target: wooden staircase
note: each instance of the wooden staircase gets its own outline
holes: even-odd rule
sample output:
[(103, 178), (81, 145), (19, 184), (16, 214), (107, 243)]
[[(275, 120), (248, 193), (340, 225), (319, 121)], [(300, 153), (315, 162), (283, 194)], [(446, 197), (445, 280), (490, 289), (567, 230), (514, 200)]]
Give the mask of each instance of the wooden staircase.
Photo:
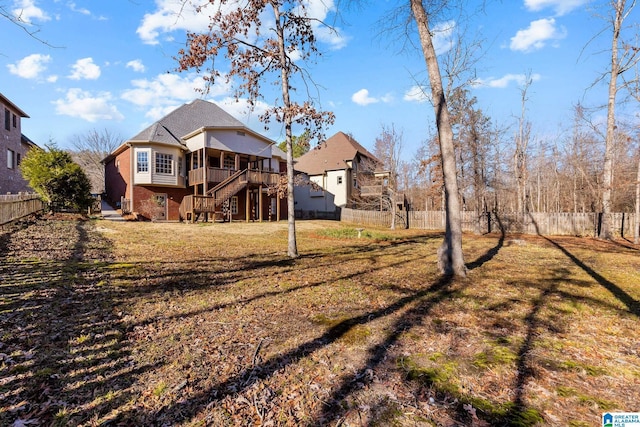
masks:
[(201, 213), (211, 214), (222, 213), (222, 208), (225, 202), (245, 188), (250, 184), (258, 184), (268, 186), (278, 184), (279, 174), (274, 172), (269, 172), (257, 171), (245, 169), (236, 172), (207, 192), (207, 195), (189, 195), (184, 197), (179, 209), (181, 219), (195, 222)]

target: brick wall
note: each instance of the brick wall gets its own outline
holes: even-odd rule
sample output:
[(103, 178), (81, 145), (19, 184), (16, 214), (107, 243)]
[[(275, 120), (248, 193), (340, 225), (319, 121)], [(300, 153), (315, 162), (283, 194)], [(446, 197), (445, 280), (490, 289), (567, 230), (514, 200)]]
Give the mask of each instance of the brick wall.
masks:
[(175, 221), (179, 220), (179, 207), (185, 195), (192, 194), (187, 188), (172, 188), (137, 185), (133, 187), (133, 195), (134, 205), (131, 210), (148, 219), (152, 219), (153, 213), (149, 211), (151, 199), (157, 195), (161, 195), (166, 196), (167, 217), (164, 219), (171, 221)]
[(129, 199), (131, 198), (130, 190), (131, 164), (130, 158), (131, 154), (131, 149), (127, 148), (126, 150), (116, 156), (111, 158), (105, 165), (105, 186), (106, 200), (114, 205), (120, 201), (122, 197)]
[[(14, 193), (32, 191), (28, 186), (27, 182), (23, 178), (19, 166), (19, 162), (26, 154), (30, 146), (22, 143), (21, 136), (21, 113), (0, 98), (0, 194)], [(8, 121), (5, 121), (5, 115), (8, 111)]]

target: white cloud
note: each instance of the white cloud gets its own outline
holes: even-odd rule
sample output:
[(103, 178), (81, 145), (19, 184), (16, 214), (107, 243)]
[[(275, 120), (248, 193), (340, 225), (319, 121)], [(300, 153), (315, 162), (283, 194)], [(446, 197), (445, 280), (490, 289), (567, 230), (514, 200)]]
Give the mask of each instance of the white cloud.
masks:
[(95, 122), (99, 120), (122, 120), (124, 117), (112, 103), (111, 105), (112, 97), (109, 92), (102, 92), (94, 94), (77, 88), (73, 88), (68, 90), (64, 99), (59, 99), (53, 102), (57, 114), (81, 118), (90, 122)]
[(455, 21), (447, 21), (440, 23), (436, 24), (432, 29), (433, 37), (433, 44), (437, 55), (439, 55), (448, 52), (454, 45), (454, 40), (453, 36), (456, 25)]
[(48, 21), (52, 18), (42, 9), (37, 6), (35, 0), (17, 0), (13, 9), (12, 12), (16, 19), (20, 21), (25, 23), (30, 24), (35, 20), (45, 22), (43, 21)]
[[(149, 108), (146, 116), (154, 120), (163, 116), (177, 106), (202, 96), (201, 90), (205, 89), (206, 83), (202, 77), (196, 74), (182, 75), (165, 73), (157, 75), (154, 79), (138, 79), (131, 82), (133, 88), (126, 91), (122, 94), (122, 99), (132, 103), (139, 107)], [(231, 90), (230, 84), (226, 83), (223, 76), (209, 90), (208, 97), (227, 96)]]
[(542, 10), (546, 8), (552, 8), (558, 16), (566, 14), (587, 4), (590, 0), (524, 0), (525, 7), (529, 10), (535, 12)]
[(365, 106), (370, 104), (379, 102), (379, 100), (375, 98), (369, 96), (369, 91), (366, 89), (361, 89), (352, 95), (351, 99), (355, 103), (362, 106)]
[(236, 99), (232, 97), (226, 97), (219, 101), (214, 101), (227, 112), (237, 119), (243, 122), (254, 122), (254, 129), (260, 126), (256, 119), (271, 107), (271, 106), (265, 102), (259, 100), (250, 105), (247, 99)]
[(145, 67), (142, 61), (138, 59), (134, 60), (132, 60), (128, 62), (127, 61), (126, 67), (131, 69), (136, 72), (141, 72), (142, 74), (145, 70)]
[[(519, 87), (525, 84), (527, 78), (527, 74), (507, 74), (499, 78), (478, 79), (474, 82), (474, 86), (479, 87), (502, 88), (506, 88), (510, 83), (515, 82)], [(541, 79), (541, 74), (531, 74), (530, 78), (533, 82), (537, 81)]]
[(88, 9), (80, 7), (77, 6), (75, 2), (72, 2), (68, 3), (68, 7), (69, 7), (71, 11), (85, 15), (91, 16), (91, 12)]
[(430, 100), (430, 93), (428, 92), (428, 88), (416, 85), (406, 91), (402, 99), (409, 102), (415, 102), (422, 103)]
[(566, 35), (566, 31), (557, 29), (555, 19), (551, 18), (545, 18), (536, 21), (532, 21), (527, 29), (517, 31), (516, 35), (511, 38), (510, 49), (516, 51), (521, 51), (526, 52), (539, 49), (545, 46), (546, 42), (550, 40), (556, 40), (564, 38)]
[(73, 80), (82, 80), (80, 79), (95, 80), (100, 77), (101, 73), (100, 67), (93, 62), (93, 58), (89, 57), (88, 58), (78, 59), (72, 67), (72, 73), (68, 77)]
[(8, 64), (7, 67), (9, 69), (10, 73), (26, 79), (37, 79), (47, 69), (46, 64), (51, 61), (51, 57), (49, 55), (33, 54), (25, 57), (14, 64)]
[(347, 43), (349, 38), (344, 35), (338, 27), (333, 27), (331, 28), (321, 23), (325, 22), (330, 12), (335, 12), (336, 8), (333, 0), (305, 0), (305, 5), (307, 12), (307, 16), (313, 18), (312, 24), (314, 32), (318, 40), (323, 43), (328, 44), (332, 49), (337, 50), (343, 48)]
[(181, 2), (173, 0), (156, 0), (157, 9), (155, 12), (145, 14), (141, 23), (136, 32), (145, 44), (158, 44), (158, 38), (161, 33), (167, 33), (177, 30), (181, 30), (197, 32), (202, 32), (206, 31), (210, 22), (208, 13), (206, 13), (206, 5), (203, 12), (197, 13), (194, 6), (189, 2)]
[[(136, 31), (143, 42), (147, 44), (159, 44), (158, 38), (164, 34), (166, 38), (170, 38), (169, 33), (180, 30), (202, 33), (208, 31), (210, 20), (207, 8), (214, 10), (222, 6), (216, 2), (209, 4), (206, 1), (200, 13), (196, 12), (195, 5), (190, 2), (181, 2), (173, 0), (156, 0), (156, 8), (154, 12), (145, 14), (142, 21)], [(336, 10), (333, 0), (305, 0), (304, 4), (307, 16), (314, 18), (312, 25), (317, 39), (322, 43), (328, 44), (332, 49), (340, 49), (346, 45), (348, 38), (341, 33), (340, 29), (336, 27), (332, 29), (322, 24), (330, 13)], [(266, 34), (272, 26), (273, 17), (266, 14), (260, 17), (262, 24), (261, 34)], [(232, 1), (222, 5), (223, 12), (237, 9), (237, 2)]]

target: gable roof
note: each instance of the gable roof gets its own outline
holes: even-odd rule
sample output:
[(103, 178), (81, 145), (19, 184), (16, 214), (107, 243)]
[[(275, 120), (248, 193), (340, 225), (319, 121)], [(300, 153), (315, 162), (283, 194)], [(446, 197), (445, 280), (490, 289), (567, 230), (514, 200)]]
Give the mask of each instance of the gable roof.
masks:
[(4, 104), (14, 110), (15, 113), (24, 118), (29, 118), (29, 116), (22, 110), (7, 98), (1, 93), (0, 94), (0, 101), (3, 105)]
[(320, 144), (316, 147), (297, 159), (295, 169), (310, 175), (317, 175), (322, 174), (326, 171), (348, 169), (349, 165), (345, 162), (352, 160), (359, 154), (377, 163), (380, 163), (378, 159), (354, 139), (343, 132), (339, 132), (334, 135)]
[(184, 145), (181, 138), (197, 129), (208, 127), (229, 128), (245, 128), (242, 122), (236, 119), (214, 103), (199, 99), (197, 99), (189, 103), (183, 105), (170, 113), (142, 131), (128, 141), (131, 142), (153, 142), (184, 147)]

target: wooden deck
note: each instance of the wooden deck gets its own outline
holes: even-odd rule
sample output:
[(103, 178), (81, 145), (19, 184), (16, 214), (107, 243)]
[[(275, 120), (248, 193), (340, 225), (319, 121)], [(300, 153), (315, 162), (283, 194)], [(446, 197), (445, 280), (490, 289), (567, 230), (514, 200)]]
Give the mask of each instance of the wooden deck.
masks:
[[(215, 214), (222, 214), (222, 207), (224, 203), (243, 189), (249, 186), (261, 186), (268, 187), (277, 185), (280, 179), (280, 174), (275, 172), (248, 169), (237, 171), (230, 169), (206, 168), (209, 179), (213, 178), (220, 179), (219, 183), (204, 195), (189, 195), (184, 197), (179, 209), (181, 219), (193, 222), (202, 214), (211, 215), (215, 218)], [(201, 168), (193, 171), (189, 171), (190, 185), (192, 173), (196, 176), (195, 172), (200, 171), (203, 175), (205, 168)]]

